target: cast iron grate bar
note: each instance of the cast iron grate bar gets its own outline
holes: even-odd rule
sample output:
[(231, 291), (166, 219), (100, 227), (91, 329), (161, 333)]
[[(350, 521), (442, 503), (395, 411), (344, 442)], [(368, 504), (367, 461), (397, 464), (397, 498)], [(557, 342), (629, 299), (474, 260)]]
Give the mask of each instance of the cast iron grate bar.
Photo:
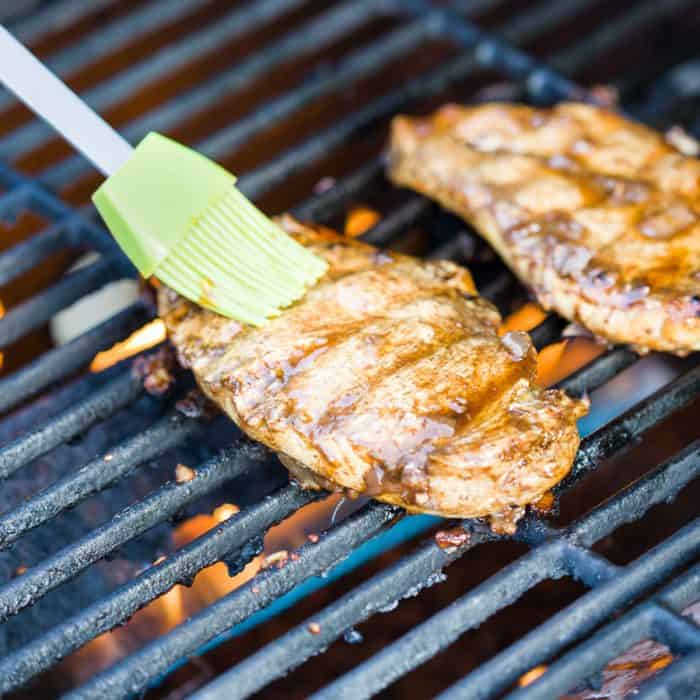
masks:
[(332, 187), (321, 193), (315, 194), (292, 209), (292, 213), (298, 218), (320, 222), (327, 221), (334, 212), (341, 211), (347, 201), (362, 191), (377, 177), (383, 172), (384, 165), (382, 159), (378, 157), (372, 159), (352, 174), (334, 183)]
[(636, 696), (636, 700), (668, 700), (668, 698), (692, 698), (697, 689), (697, 670), (700, 665), (700, 652), (695, 652), (675, 662), (656, 677), (644, 684)]
[(26, 43), (37, 40), (47, 33), (47, 28), (58, 28), (70, 26), (93, 12), (97, 12), (111, 5), (116, 4), (116, 0), (83, 0), (79, 3), (75, 3), (74, 0), (56, 0), (35, 11), (25, 19), (20, 19), (10, 23), (10, 29)]
[[(418, 19), (397, 31), (390, 33), (340, 62), (333, 70), (333, 75), (304, 84), (283, 96), (263, 105), (248, 117), (206, 139), (199, 144), (198, 148), (213, 157), (221, 156), (232, 151), (243, 142), (269, 125), (270, 121), (279, 120), (298, 110), (312, 99), (339, 86), (359, 79), (370, 71), (376, 72), (397, 54), (409, 50), (415, 42), (429, 37), (444, 35), (444, 28), (439, 14), (426, 9), (425, 13), (418, 13)], [(556, 23), (571, 14), (573, 9), (589, 4), (592, 0), (579, 0), (575, 3), (563, 6), (564, 11), (556, 11), (562, 4), (554, 5), (549, 0), (539, 6), (548, 22)], [(507, 35), (510, 31), (514, 39), (524, 39), (539, 32), (522, 31), (516, 21), (511, 29), (510, 24), (503, 28)], [(492, 1), (472, 3), (466, 12), (470, 15), (476, 14)], [(408, 92), (399, 91), (397, 95), (413, 96)], [(371, 121), (377, 118), (373, 113), (365, 119)], [(309, 140), (324, 140), (320, 134)], [(546, 31), (547, 23), (543, 23), (539, 31)], [(429, 86), (426, 90), (431, 91), (435, 87)], [(338, 125), (338, 131), (345, 130)], [(354, 11), (357, 15), (357, 3)]]
[(97, 353), (110, 347), (143, 325), (152, 318), (152, 313), (145, 309), (142, 304), (134, 304), (70, 342), (47, 352), (26, 366), (5, 378), (0, 380), (0, 414), (31, 398), (55, 382), (59, 382), (87, 365)]
[[(231, 71), (225, 72), (137, 118), (122, 128), (123, 135), (132, 142), (137, 142), (150, 130), (164, 131), (214, 103), (224, 94), (240, 90), (271, 68), (302, 53), (308, 53), (330, 43), (341, 36), (345, 36), (380, 13), (402, 8), (395, 3), (352, 0), (335, 7), (278, 41), (266, 46)], [(410, 26), (388, 35), (343, 61), (328, 75), (322, 75), (256, 109), (254, 113), (197, 144), (197, 148), (213, 157), (220, 157), (274, 122), (298, 110), (312, 99), (328, 93), (333, 88), (359, 79), (370, 71), (375, 72), (405, 45), (404, 51), (425, 32), (430, 30), (431, 20), (429, 15), (419, 19), (413, 30)], [(90, 167), (82, 157), (74, 156), (51, 168), (41, 176), (41, 180), (50, 187), (57, 187), (84, 174)], [(470, 4), (466, 14), (475, 15), (496, 4), (496, 0), (481, 0)], [(548, 5), (546, 16), (555, 22), (561, 13), (553, 12)], [(579, 3), (590, 3), (592, 0), (579, 0)]]
[(372, 124), (396, 112), (412, 100), (439, 93), (451, 84), (474, 74), (481, 63), (497, 68), (523, 81), (534, 98), (582, 99), (586, 94), (571, 82), (553, 73), (545, 64), (488, 37), (489, 51), (485, 51), (487, 35), (471, 25), (467, 25), (454, 13), (435, 10), (419, 1), (404, 5), (419, 15), (424, 13), (431, 17), (435, 32), (439, 31), (455, 39), (466, 53), (448, 62), (442, 67), (416, 78), (403, 87), (382, 97), (333, 126), (326, 129), (312, 138), (284, 152), (272, 162), (261, 166), (241, 178), (239, 182), (240, 188), (250, 197), (257, 198), (310, 163), (316, 162), (353, 135)]
[(0, 623), (34, 603), (50, 591), (76, 576), (87, 567), (154, 526), (175, 515), (183, 508), (227, 482), (232, 480), (268, 457), (266, 450), (260, 446), (245, 442), (234, 446), (194, 470), (193, 479), (180, 483), (171, 481), (139, 502), (124, 509), (108, 522), (29, 569), (21, 576), (0, 587)]
[(200, 424), (199, 420), (187, 418), (175, 411), (159, 420), (156, 424), (84, 465), (71, 474), (60, 479), (42, 491), (26, 500), (19, 506), (0, 515), (0, 549), (5, 548), (30, 530), (47, 522), (63, 511), (73, 507), (90, 496), (108, 487), (147, 461), (171, 449), (197, 434)]
[(62, 277), (60, 281), (7, 312), (0, 320), (0, 348), (4, 348), (11, 343), (50, 320), (52, 316), (84, 296), (106, 284), (119, 278), (120, 271), (117, 258), (102, 257), (96, 261)]
[(622, 13), (620, 17), (610, 22), (599, 31), (576, 42), (576, 45), (553, 59), (552, 64), (557, 71), (565, 74), (569, 74), (580, 66), (589, 63), (612, 48), (624, 36), (640, 29), (645, 25), (658, 21), (669, 14), (694, 6), (693, 0), (664, 0), (660, 3), (656, 0), (645, 0), (632, 6), (628, 12)]
[[(459, 696), (474, 697), (483, 682), (494, 693), (505, 688), (527, 670), (555, 654), (569, 643), (581, 637), (589, 629), (607, 619), (609, 614), (650, 586), (656, 585), (657, 566), (667, 557), (674, 557), (673, 547), (661, 544), (650, 553), (644, 555), (633, 565), (552, 618), (542, 626), (527, 635), (458, 684)], [(672, 498), (683, 485), (698, 476), (698, 442), (681, 455), (660, 467), (643, 479), (635, 489), (627, 489), (620, 502), (613, 501), (594, 512), (595, 518), (586, 525), (571, 528), (571, 539), (587, 547), (602, 538), (610, 530), (604, 519), (612, 517), (618, 526), (627, 522), (629, 515), (621, 505), (625, 505), (638, 516), (653, 505), (660, 502), (656, 496), (658, 488), (664, 491), (667, 498)], [(699, 526), (697, 521), (672, 537), (670, 543), (675, 544)]]
[(234, 624), (243, 620), (304, 580), (331, 568), (361, 544), (391, 522), (399, 512), (399, 508), (372, 502), (348, 518), (343, 524), (324, 533), (317, 544), (307, 544), (298, 550), (299, 558), (286, 564), (283, 569), (268, 569), (255, 578), (255, 584), (249, 583), (215, 602), (202, 613), (190, 618), (178, 628), (175, 634), (166, 634), (158, 640), (157, 645), (149, 645), (111, 669), (108, 675), (97, 677), (65, 696), (74, 700), (93, 698), (124, 697), (144, 689), (153, 678), (162, 673), (193, 649), (225, 632)]
[[(159, 79), (165, 78), (168, 74), (182, 68), (190, 62), (207, 54), (279, 17), (285, 12), (302, 5), (305, 0), (261, 0), (241, 9), (234, 8), (227, 15), (191, 36), (188, 41), (166, 46), (155, 54), (81, 94), (82, 98), (96, 111), (103, 112), (138, 90)], [(55, 132), (42, 121), (33, 120), (0, 139), (0, 158), (6, 161), (14, 161), (25, 153), (42, 146), (55, 136)]]
[[(69, 230), (65, 222), (64, 223), (51, 225), (41, 232), (3, 252), (0, 256), (0, 285), (5, 285), (23, 273), (33, 268), (50, 255), (60, 250), (70, 247), (72, 242)], [(79, 219), (76, 214), (75, 219)]]
[(129, 368), (116, 378), (71, 409), (49, 420), (45, 424), (5, 445), (0, 448), (0, 479), (6, 478), (35, 458), (66, 442), (85, 431), (93, 424), (110, 416), (129, 404), (143, 393), (143, 380)]
[[(222, 95), (243, 90), (273, 68), (304, 53), (308, 54), (348, 34), (370, 20), (382, 10), (382, 3), (351, 0), (334, 7), (290, 33), (264, 47), (236, 66), (234, 70), (228, 70), (167, 101), (128, 123), (121, 130), (126, 139), (136, 144), (149, 130), (166, 131), (217, 102)], [(196, 144), (198, 149), (213, 157), (222, 156), (226, 147), (231, 147), (278, 119), (274, 114), (290, 113), (313, 97), (326, 93), (337, 81), (334, 71), (333, 76), (325, 76), (305, 82), (302, 86), (279, 99), (260, 107), (247, 119), (240, 120), (218, 132), (215, 137)], [(58, 187), (63, 183), (77, 178), (89, 171), (91, 167), (85, 159), (76, 155), (48, 169), (40, 178), (47, 186)], [(346, 70), (345, 81), (361, 73), (351, 65)], [(413, 31), (413, 38), (418, 40), (419, 34)], [(360, 71), (368, 69), (360, 66)], [(191, 37), (184, 42), (192, 41)]]
[[(176, 3), (166, 0), (157, 0), (101, 26), (99, 31), (81, 37), (68, 46), (53, 53), (43, 59), (53, 72), (65, 79), (112, 53), (121, 49), (146, 35), (157, 26), (163, 26), (192, 14), (196, 10), (206, 5), (210, 0), (180, 0)], [(71, 10), (79, 8), (83, 11), (94, 11), (96, 5), (115, 2), (112, 0), (100, 0), (90, 3), (84, 0), (80, 3), (69, 0), (65, 7), (57, 7), (55, 3), (31, 18), (31, 28), (21, 23), (8, 27), (24, 44), (29, 44), (36, 40), (40, 34), (47, 34), (47, 28), (56, 28), (58, 24), (74, 23)], [(6, 109), (13, 104), (14, 98), (4, 90), (0, 97), (0, 110)]]
[[(601, 459), (628, 446), (632, 440), (667, 418), (675, 411), (692, 401), (700, 392), (700, 364), (691, 370), (680, 376), (668, 385), (663, 387), (583, 440), (582, 444), (584, 448), (579, 450), (570, 473), (559, 486), (562, 490), (586, 472), (596, 468)], [(568, 383), (565, 379), (559, 385), (568, 390)]]
[[(601, 671), (602, 665), (644, 638), (652, 638), (668, 646), (672, 652), (687, 655), (700, 650), (700, 629), (690, 619), (680, 616), (677, 611), (696, 600), (700, 594), (700, 567), (696, 566), (678, 582), (666, 587), (659, 598), (640, 605), (622, 618), (609, 625), (589, 640), (550, 666), (543, 678), (537, 680), (526, 690), (514, 691), (507, 698), (550, 698), (564, 692)], [(464, 687), (455, 686), (439, 696), (442, 700), (479, 697), (473, 692), (466, 692)], [(596, 618), (599, 622), (604, 619), (596, 612)], [(610, 609), (610, 605), (604, 605), (604, 609)], [(691, 697), (675, 695), (671, 697)]]

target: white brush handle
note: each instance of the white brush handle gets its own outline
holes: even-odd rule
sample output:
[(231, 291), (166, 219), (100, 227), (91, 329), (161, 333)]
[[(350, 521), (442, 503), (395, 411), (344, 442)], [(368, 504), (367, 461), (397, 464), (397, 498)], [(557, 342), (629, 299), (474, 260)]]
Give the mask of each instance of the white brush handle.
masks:
[(0, 80), (33, 111), (47, 122), (60, 134), (93, 163), (105, 175), (111, 175), (127, 160), (132, 151), (132, 146), (41, 62), (10, 33), (0, 24)]

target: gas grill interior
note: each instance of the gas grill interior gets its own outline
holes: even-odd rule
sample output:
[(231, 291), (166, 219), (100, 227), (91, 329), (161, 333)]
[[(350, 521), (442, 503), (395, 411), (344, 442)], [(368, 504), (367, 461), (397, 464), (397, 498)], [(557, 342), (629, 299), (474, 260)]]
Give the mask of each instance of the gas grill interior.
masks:
[[(532, 333), (540, 353), (542, 380), (591, 399), (579, 456), (549, 509), (529, 511), (514, 535), (495, 535), (482, 521), (447, 522), (373, 502), (305, 492), (295, 485), (273, 455), (242, 437), (229, 420), (204, 411), (192, 393), (193, 379), (172, 365), (146, 285), (119, 282), (136, 276), (96, 217), (88, 198), (100, 179), (87, 162), (3, 91), (0, 100), (0, 695), (12, 698), (287, 698), (501, 698), (686, 698), (700, 697), (700, 450), (698, 358), (639, 357), (626, 347), (604, 347), (538, 310), (524, 289), (467, 226), (417, 195), (390, 186), (382, 172), (388, 122), (397, 112), (425, 113), (448, 101), (516, 100), (541, 105), (569, 99), (616, 105), (659, 130), (677, 126), (700, 137), (700, 6), (692, 0), (356, 0), (328, 2), (313, 0), (27, 0), (0, 7), (0, 19), (133, 143), (154, 129), (194, 146), (240, 175), (239, 187), (271, 214), (284, 211), (341, 229), (362, 226), (364, 239), (376, 245), (468, 264), (485, 296)], [(129, 290), (122, 307), (89, 321), (106, 297), (83, 301), (107, 286), (113, 296)], [(80, 327), (58, 339), (67, 308)]]

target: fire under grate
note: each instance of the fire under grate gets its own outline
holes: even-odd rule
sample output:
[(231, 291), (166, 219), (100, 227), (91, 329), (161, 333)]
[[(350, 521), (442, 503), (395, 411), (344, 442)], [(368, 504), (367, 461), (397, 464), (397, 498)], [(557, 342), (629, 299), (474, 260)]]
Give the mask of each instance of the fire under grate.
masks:
[[(700, 473), (699, 439), (567, 527), (558, 529), (532, 512), (521, 522), (514, 539), (530, 547), (527, 553), (317, 693), (314, 698), (369, 697), (417, 667), (544, 580), (571, 576), (591, 590), (445, 691), (441, 697), (488, 698), (507, 692), (525, 671), (556, 658), (541, 678), (508, 697), (554, 698), (595, 677), (609, 660), (639, 640), (651, 638), (665, 644), (678, 659), (641, 689), (642, 698), (692, 698), (700, 687), (700, 629), (680, 611), (700, 598), (700, 565), (691, 566), (700, 553), (700, 519), (693, 521), (625, 567), (613, 564), (591, 548), (622, 525), (641, 519), (652, 506), (671, 500)], [(449, 59), (375, 98), (243, 176), (238, 183), (246, 194), (260, 199), (356, 137), (377, 128), (394, 113), (484, 73), (506, 76), (519, 95), (535, 103), (599, 97), (564, 78), (635, 30), (692, 2), (639, 2), (545, 64), (519, 47), (596, 5), (590, 0), (538, 2), (497, 26), (499, 38), (469, 21), (501, 4), (491, 0), (435, 5), (425, 2), (358, 2), (333, 4), (290, 33), (276, 37), (236, 65), (126, 122), (121, 130), (132, 141), (151, 129), (170, 130), (224, 93), (246, 89), (269, 70), (341, 38), (378, 17), (390, 17), (395, 25), (334, 63), (195, 144), (208, 155), (221, 158), (276, 123), (351, 82), (362, 80), (432, 41), (445, 41), (454, 47)], [(7, 285), (63, 247), (97, 249), (102, 257), (12, 308), (0, 320), (0, 349), (10, 346), (82, 296), (133, 271), (84, 205), (71, 205), (51, 192), (91, 174), (86, 162), (72, 154), (31, 177), (20, 173), (24, 156), (53, 139), (46, 126), (33, 120), (0, 137), (0, 173), (0, 218), (5, 221), (28, 209), (48, 222), (38, 233), (0, 254), (0, 285)], [(321, 576), (395, 522), (401, 510), (372, 501), (298, 551), (283, 569), (271, 568), (66, 695), (71, 698), (122, 698), (144, 691), (179, 663), (313, 577)], [(319, 497), (288, 483), (0, 659), (0, 694), (16, 690), (100, 634), (120, 625), (143, 606), (217, 561), (229, 560), (273, 525)], [(197, 699), (247, 697), (304, 662), (370, 616), (435, 581), (444, 569), (474, 547), (499, 539), (479, 521), (463, 522), (470, 538), (460, 546), (442, 550), (431, 536), (389, 568), (358, 585), (305, 622), (258, 651), (195, 693)], [(0, 587), (0, 622), (5, 623), (112, 552), (268, 458), (261, 448), (242, 439), (196, 468), (191, 481), (167, 483)], [(144, 463), (195, 436), (202, 422), (171, 409), (152, 425), (0, 515), (0, 548), (7, 549), (31, 531), (113, 485)], [(84, 90), (90, 104), (103, 111), (174, 70), (305, 5), (299, 0), (263, 0), (229, 10), (205, 28)], [(71, 405), (0, 448), (0, 478), (7, 479), (38, 458), (137, 401), (144, 384), (129, 366), (121, 366)], [(71, 378), (95, 356), (147, 322), (153, 312), (144, 300), (63, 346), (50, 350), (0, 380), (0, 411), (8, 412)], [(690, 359), (681, 375), (586, 437), (561, 493), (698, 396), (700, 369)], [(48, 62), (68, 76), (126, 43), (129, 37), (204, 8), (205, 0), (170, 3), (155, 1), (118, 16), (80, 41), (56, 52)], [(329, 222), (381, 175), (381, 157), (362, 155), (361, 166), (326, 191), (292, 208), (299, 217)], [(613, 348), (558, 384), (573, 395), (594, 392), (638, 360), (627, 348)], [(410, 196), (364, 235), (374, 245), (390, 245), (436, 208), (420, 197)], [(92, 0), (80, 8), (65, 2), (47, 4), (16, 26), (17, 35), (28, 41), (72, 11), (71, 23), (106, 3)], [(565, 323), (550, 316), (532, 331), (539, 348), (559, 340)], [(459, 258), (462, 231), (454, 228), (429, 254)], [(507, 274), (503, 271), (483, 287), (485, 295), (497, 299)]]

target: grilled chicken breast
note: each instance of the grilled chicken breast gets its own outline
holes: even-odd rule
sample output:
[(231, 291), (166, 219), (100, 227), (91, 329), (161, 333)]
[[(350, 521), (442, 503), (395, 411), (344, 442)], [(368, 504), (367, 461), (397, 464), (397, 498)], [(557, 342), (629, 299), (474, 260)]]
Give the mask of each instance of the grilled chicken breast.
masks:
[(612, 341), (682, 355), (700, 348), (700, 161), (678, 152), (663, 136), (611, 112), (585, 104), (566, 103), (547, 110), (518, 105), (488, 104), (471, 108), (447, 105), (428, 118), (397, 117), (392, 124), (389, 173), (395, 183), (411, 187), (433, 198), (471, 223), (492, 245), (522, 281), (531, 287), (542, 305)]
[(570, 399), (561, 391), (543, 391), (535, 385), (536, 357), (528, 336), (520, 332), (498, 337), (499, 312), (477, 295), (469, 272), (449, 262), (426, 262), (376, 249), (323, 228), (304, 226), (287, 216), (280, 221), (287, 231), (330, 263), (328, 274), (299, 302), (261, 328), (251, 328), (197, 307), (166, 288), (159, 289), (159, 309), (182, 364), (191, 368), (202, 390), (250, 436), (278, 452), (294, 476), (307, 486), (368, 494), (414, 511), (461, 517), (503, 513), (536, 500), (568, 473), (579, 442), (575, 419), (585, 413), (585, 402)]

